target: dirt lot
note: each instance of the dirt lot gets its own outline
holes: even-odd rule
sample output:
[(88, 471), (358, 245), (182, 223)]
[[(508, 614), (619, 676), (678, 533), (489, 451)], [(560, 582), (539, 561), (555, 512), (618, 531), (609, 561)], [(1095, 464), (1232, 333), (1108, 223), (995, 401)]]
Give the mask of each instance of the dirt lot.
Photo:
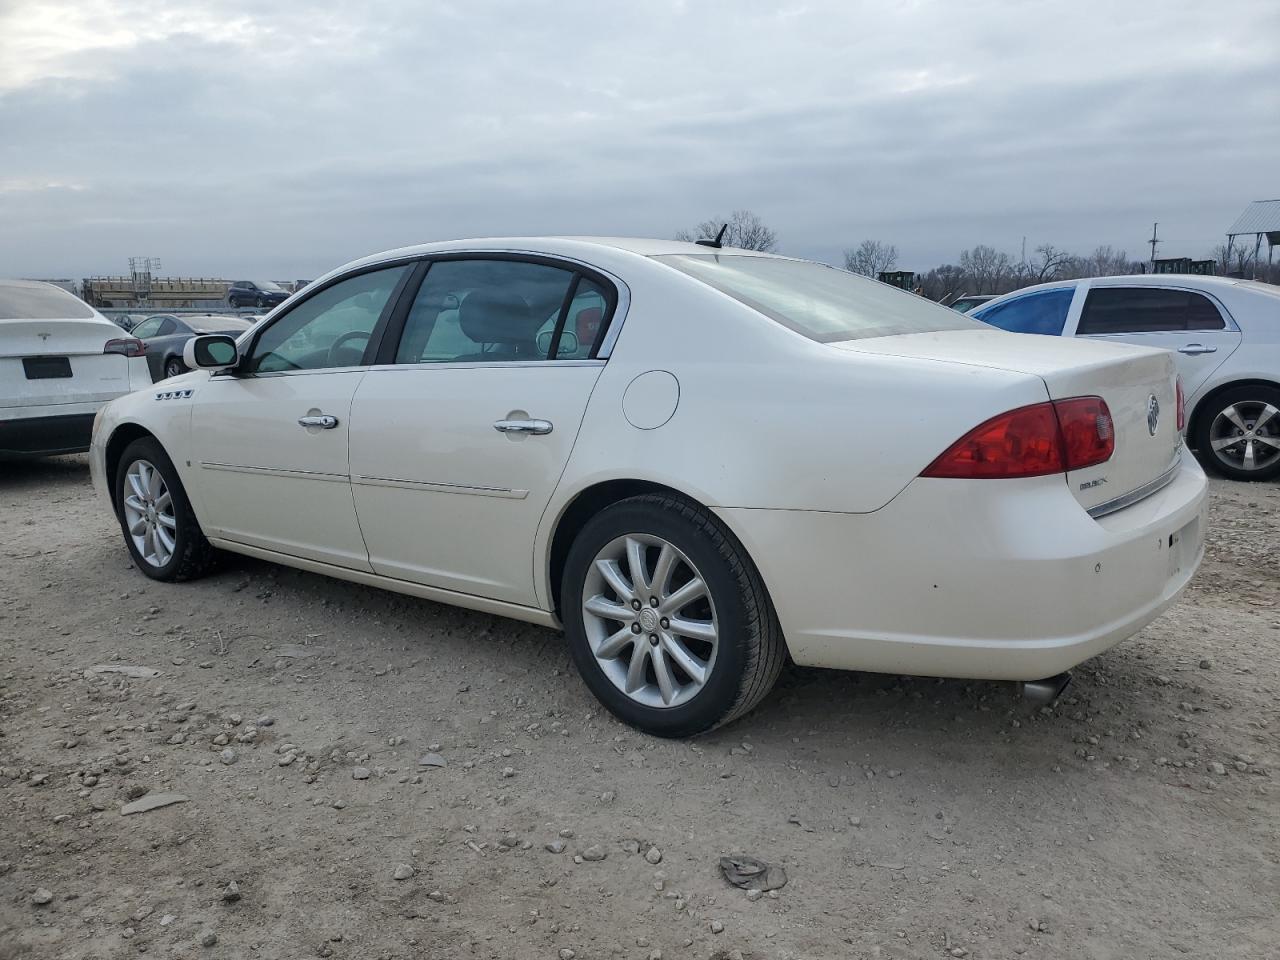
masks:
[[(241, 559), (209, 579), (179, 587), (154, 584), (132, 569), (115, 525), (92, 498), (84, 458), (65, 458), (0, 472), (0, 957), (551, 958), (1024, 957), (1028, 958), (1273, 957), (1280, 955), (1280, 799), (1277, 795), (1280, 488), (1215, 482), (1207, 561), (1186, 598), (1142, 634), (1082, 668), (1063, 702), (1040, 712), (1019, 704), (1008, 685), (790, 670), (762, 708), (729, 728), (690, 743), (653, 740), (615, 722), (586, 694), (556, 633)], [(742, 852), (785, 866), (790, 883), (755, 901), (719, 877), (718, 857)], [(120, 808), (133, 796), (180, 792), (184, 802), (125, 817)], [(91, 666), (128, 664), (160, 671), (151, 680), (85, 672)], [(419, 767), (427, 752), (441, 754), (444, 767)]]

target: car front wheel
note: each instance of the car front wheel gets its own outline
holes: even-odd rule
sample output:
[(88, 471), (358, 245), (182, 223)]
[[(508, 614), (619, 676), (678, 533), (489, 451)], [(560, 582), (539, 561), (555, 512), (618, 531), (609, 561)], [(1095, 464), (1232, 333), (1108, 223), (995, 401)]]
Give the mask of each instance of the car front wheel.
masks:
[(1198, 416), (1195, 443), (1202, 460), (1209, 468), (1230, 479), (1253, 481), (1269, 480), (1280, 474), (1280, 389), (1264, 385), (1245, 385), (1224, 391)]
[(118, 517), (127, 547), (136, 566), (149, 578), (170, 582), (192, 579), (202, 575), (213, 566), (217, 554), (203, 534), (171, 460), (155, 439), (147, 437), (133, 441), (125, 450), (116, 471), (115, 488)]
[(573, 657), (589, 689), (618, 718), (652, 734), (667, 737), (691, 736), (730, 722), (753, 708), (771, 690), (785, 660), (785, 645), (775, 612), (755, 567), (736, 538), (709, 511), (679, 496), (645, 495), (614, 503), (588, 522), (576, 538), (567, 558), (562, 593), (562, 614)]

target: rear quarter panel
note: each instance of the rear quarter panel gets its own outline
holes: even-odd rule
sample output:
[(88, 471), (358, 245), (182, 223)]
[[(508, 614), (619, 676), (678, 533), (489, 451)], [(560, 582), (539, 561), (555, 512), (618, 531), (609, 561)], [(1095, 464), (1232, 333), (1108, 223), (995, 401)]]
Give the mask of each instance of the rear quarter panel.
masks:
[[(576, 444), (540, 527), (535, 556), (546, 558), (558, 518), (581, 490), (614, 479), (639, 479), (669, 486), (713, 507), (867, 513), (885, 506), (945, 448), (975, 425), (1004, 410), (1048, 399), (1043, 381), (1032, 375), (932, 360), (853, 354), (800, 336), (710, 288), (657, 264), (627, 276), (632, 301), (620, 337), (591, 397)], [(655, 370), (668, 371), (679, 383), (678, 405), (669, 420), (652, 430), (634, 427), (623, 410), (628, 388), (639, 375)]]

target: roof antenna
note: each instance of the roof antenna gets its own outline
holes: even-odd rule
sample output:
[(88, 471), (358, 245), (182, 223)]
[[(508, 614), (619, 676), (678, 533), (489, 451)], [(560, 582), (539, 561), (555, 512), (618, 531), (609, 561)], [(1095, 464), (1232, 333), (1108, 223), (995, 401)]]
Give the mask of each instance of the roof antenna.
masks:
[(722, 240), (728, 228), (728, 223), (724, 223), (714, 239), (698, 239), (695, 244), (716, 248), (722, 248)]

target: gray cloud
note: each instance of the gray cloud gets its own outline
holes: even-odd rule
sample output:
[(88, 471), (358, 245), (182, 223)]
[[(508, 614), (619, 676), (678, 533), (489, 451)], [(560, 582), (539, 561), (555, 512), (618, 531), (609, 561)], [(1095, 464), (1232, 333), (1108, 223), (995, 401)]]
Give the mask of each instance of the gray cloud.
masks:
[(510, 2), (405, 5), (383, 0), (357, 5), (230, 2), (137, 3), (12, 1), (0, 18), (0, 274), (77, 276), (123, 269), (131, 254), (160, 255), (168, 272), (311, 277), (349, 258), (390, 246), (458, 236), (533, 233), (615, 233), (666, 236), (715, 212), (750, 206), (779, 231), (783, 251), (830, 260), (867, 235), (896, 243), (908, 268), (955, 259), (961, 248), (983, 241), (1015, 252), (1022, 238), (1084, 250), (1102, 242), (1140, 252), (1152, 220), (1160, 220), (1169, 253), (1202, 254), (1248, 200), (1277, 195), (1273, 159), (1280, 154), (1280, 97), (1271, 74), (1280, 58), (1280, 9), (1272, 2), (1170, 2), (1130, 11), (1111, 3), (1044, 4), (675, 2), (608, 6), (575, 0), (544, 5)]

